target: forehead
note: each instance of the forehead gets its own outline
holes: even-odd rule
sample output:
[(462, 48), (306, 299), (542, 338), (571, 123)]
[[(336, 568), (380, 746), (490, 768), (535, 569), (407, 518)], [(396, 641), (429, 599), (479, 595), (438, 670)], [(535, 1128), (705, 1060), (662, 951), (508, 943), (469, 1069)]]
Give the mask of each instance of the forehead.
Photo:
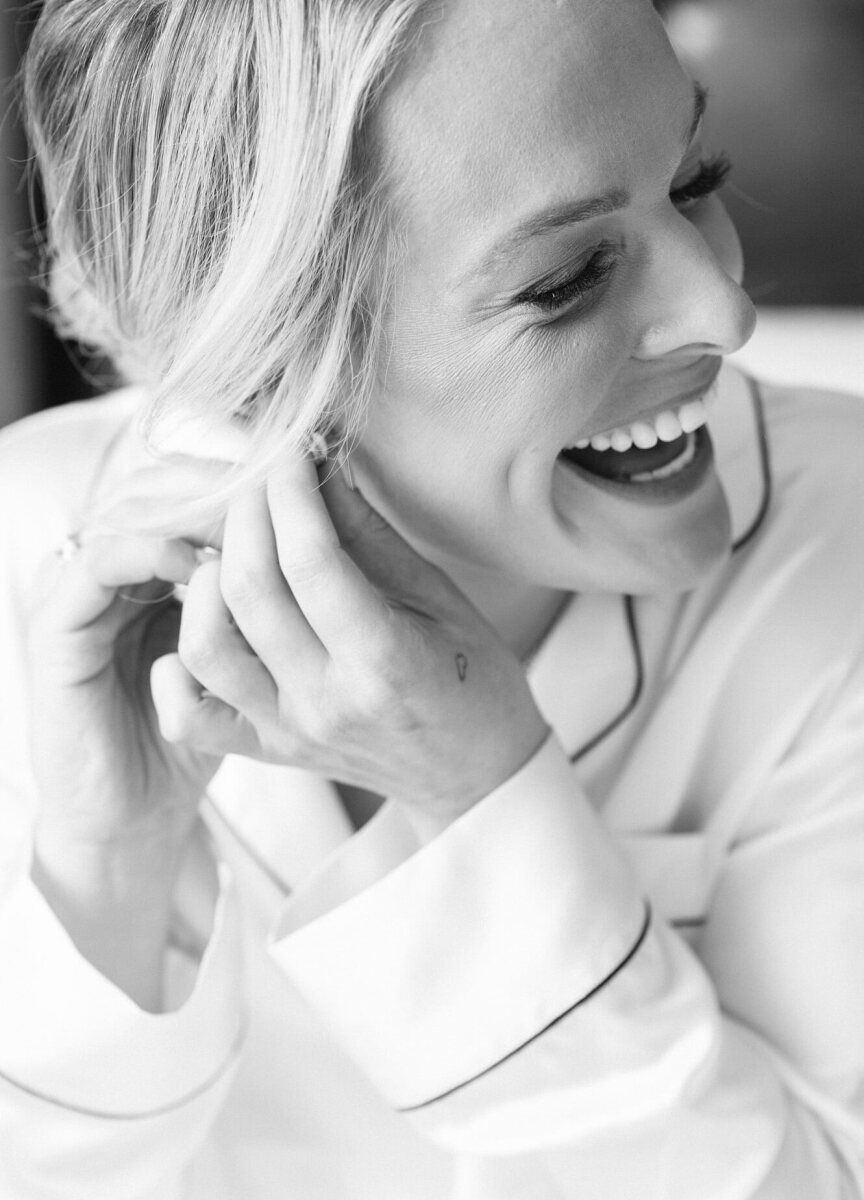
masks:
[(522, 215), (534, 205), (565, 202), (602, 186), (627, 186), (626, 168), (635, 148), (651, 151), (645, 140), (658, 139), (656, 112), (681, 115), (693, 101), (650, 0), (437, 0), (426, 11), (425, 20), (381, 106), (377, 119), (379, 136), (395, 183), (397, 209), (410, 231), (432, 243), (441, 232), (467, 240)]

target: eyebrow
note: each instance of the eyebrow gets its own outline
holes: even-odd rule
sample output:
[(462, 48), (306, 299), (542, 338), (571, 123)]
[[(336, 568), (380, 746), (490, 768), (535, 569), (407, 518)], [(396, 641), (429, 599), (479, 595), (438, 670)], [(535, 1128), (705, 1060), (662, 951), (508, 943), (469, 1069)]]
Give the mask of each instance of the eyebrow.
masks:
[[(582, 200), (565, 202), (542, 211), (523, 220), (486, 252), (465, 278), (473, 277), (487, 272), (513, 256), (531, 238), (619, 211), (629, 205), (631, 198), (627, 189), (613, 188), (597, 196)], [(686, 130), (681, 140), (682, 148), (686, 151), (695, 139), (706, 110), (708, 94), (703, 85), (693, 81), (693, 110)]]

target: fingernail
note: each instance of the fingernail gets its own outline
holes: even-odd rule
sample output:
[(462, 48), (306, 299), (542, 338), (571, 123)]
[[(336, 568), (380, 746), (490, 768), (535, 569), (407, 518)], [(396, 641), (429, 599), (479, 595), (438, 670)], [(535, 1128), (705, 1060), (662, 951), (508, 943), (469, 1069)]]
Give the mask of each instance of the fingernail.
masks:
[(194, 555), (196, 562), (199, 566), (207, 562), (212, 561), (220, 557), (220, 550), (216, 547), (209, 545), (198, 547), (195, 548)]

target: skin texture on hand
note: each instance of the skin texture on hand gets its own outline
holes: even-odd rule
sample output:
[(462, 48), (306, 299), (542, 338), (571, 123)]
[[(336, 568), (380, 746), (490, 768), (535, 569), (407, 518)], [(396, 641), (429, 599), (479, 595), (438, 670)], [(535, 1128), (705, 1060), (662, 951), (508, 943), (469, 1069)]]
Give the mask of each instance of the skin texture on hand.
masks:
[(41, 805), (35, 836), (34, 879), (84, 955), (146, 1008), (159, 1009), (163, 949), (172, 892), (203, 790), (219, 762), (215, 757), (167, 745), (159, 735), (148, 684), (150, 664), (176, 644), (180, 613), (169, 598), (174, 584), (187, 580), (197, 563), (195, 548), (186, 541), (94, 535), (66, 562), (54, 556), (44, 564), (37, 583), (29, 635), (31, 674), (31, 757)]
[[(517, 770), (538, 748), (546, 732), (516, 657), (444, 574), (417, 555), (364, 500), (333, 477), (321, 489), (313, 464), (302, 460), (273, 473), (266, 489), (238, 498), (228, 513), (221, 556), (203, 555), (187, 540), (88, 532), (67, 562), (52, 554), (36, 583), (30, 628), (32, 759), (42, 807), (35, 837), (33, 878), (85, 958), (147, 1010), (161, 1009), (162, 963), (173, 891), (204, 789), (226, 752), (294, 765), (402, 801), (420, 841), (428, 840)], [(177, 583), (188, 584), (183, 612), (170, 595)]]
[(300, 767), (402, 802), (430, 837), (511, 776), (537, 749), (547, 734), (518, 660), (445, 574), (422, 559), (363, 499), (332, 474), (321, 489), (312, 463), (291, 460), (273, 472), (266, 488), (237, 499), (226, 519), (222, 559), (203, 564), (192, 577), (185, 602), (178, 654), (157, 662), (152, 681), (161, 728), (167, 739), (207, 751), (233, 752)]

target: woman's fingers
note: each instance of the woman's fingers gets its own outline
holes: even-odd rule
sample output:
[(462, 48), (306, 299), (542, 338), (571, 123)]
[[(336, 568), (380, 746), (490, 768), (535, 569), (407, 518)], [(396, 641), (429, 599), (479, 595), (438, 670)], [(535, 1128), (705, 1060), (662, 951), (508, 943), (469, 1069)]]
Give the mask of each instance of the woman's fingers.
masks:
[(235, 623), (222, 595), (220, 579), (220, 560), (212, 560), (201, 565), (190, 580), (183, 607), (178, 650), (180, 659), (190, 675), (202, 687), (257, 723), (265, 724), (272, 719), (278, 705), (277, 690), (273, 678)]
[(28, 633), (29, 649), (36, 674), (52, 686), (71, 686), (90, 681), (108, 669), (122, 669), (135, 627), (155, 615), (156, 607), (171, 599), (174, 584), (188, 579), (196, 564), (196, 549), (186, 541), (101, 535), (85, 537), (82, 544), (66, 559), (56, 556), (46, 560), (37, 578)]
[(444, 575), (415, 552), (364, 498), (333, 476), (321, 488), (313, 462), (299, 458), (283, 462), (271, 475), (265, 491), (241, 497), (233, 505), (225, 525), (221, 590), (243, 633), (277, 679), (321, 666), (320, 648), (340, 663), (379, 662), (393, 642), (394, 608), (402, 607), (435, 615), (452, 611), (457, 591)]
[(279, 566), (275, 537), (265, 491), (258, 488), (237, 498), (230, 508), (225, 523), (220, 577), (222, 596), (245, 639), (274, 675), (279, 677), (321, 667), (326, 655), (317, 634), (310, 626), (293, 595)]
[[(96, 535), (86, 538), (78, 551), (66, 562), (57, 558), (45, 571), (52, 577), (44, 582), (47, 590), (44, 608), (54, 622), (68, 633), (84, 629), (106, 612), (122, 589), (131, 589), (158, 579), (166, 584), (185, 583), (197, 567), (196, 549), (185, 540)], [(134, 595), (130, 603), (130, 619), (134, 614)], [(167, 597), (171, 588), (164, 588)]]
[(257, 734), (247, 718), (222, 700), (203, 689), (200, 682), (187, 670), (178, 653), (159, 658), (153, 663), (150, 676), (151, 691), (162, 737), (170, 743), (186, 745), (198, 751), (218, 757), (233, 753), (253, 756), (259, 748)]
[(314, 464), (309, 460), (292, 460), (281, 465), (268, 479), (267, 494), (279, 568), (306, 619), (334, 658), (376, 655), (391, 634), (392, 612), (385, 599), (345, 550), (323, 499)]
[(446, 598), (464, 598), (446, 574), (423, 558), (356, 489), (349, 488), (340, 472), (326, 476), (321, 488), (334, 526), (342, 544), (369, 580), (391, 599), (415, 610), (432, 613)]
[(187, 540), (97, 535), (84, 541), (80, 555), (72, 560), (72, 565), (79, 561), (87, 565), (98, 583), (107, 588), (116, 588), (157, 579), (173, 583), (185, 583), (194, 571), (198, 562), (196, 548)]

